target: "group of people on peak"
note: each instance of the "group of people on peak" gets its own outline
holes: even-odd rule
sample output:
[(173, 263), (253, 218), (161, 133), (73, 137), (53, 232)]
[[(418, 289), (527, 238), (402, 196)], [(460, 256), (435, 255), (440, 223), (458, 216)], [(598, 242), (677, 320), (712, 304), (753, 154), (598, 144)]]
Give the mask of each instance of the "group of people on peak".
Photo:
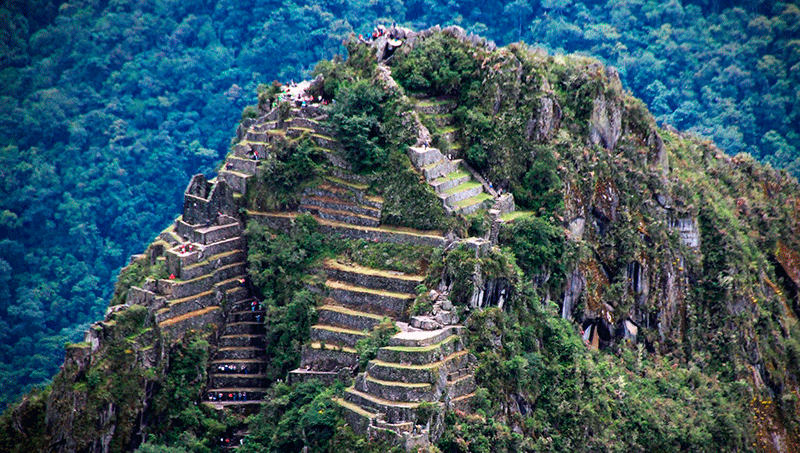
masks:
[(393, 22), (391, 27), (388, 30), (384, 25), (380, 24), (375, 27), (372, 34), (365, 39), (364, 34), (359, 34), (358, 38), (360, 42), (365, 43), (371, 42), (385, 35), (388, 35), (388, 38), (393, 40), (395, 39), (399, 39), (402, 37), (402, 33), (397, 27), (395, 22)]

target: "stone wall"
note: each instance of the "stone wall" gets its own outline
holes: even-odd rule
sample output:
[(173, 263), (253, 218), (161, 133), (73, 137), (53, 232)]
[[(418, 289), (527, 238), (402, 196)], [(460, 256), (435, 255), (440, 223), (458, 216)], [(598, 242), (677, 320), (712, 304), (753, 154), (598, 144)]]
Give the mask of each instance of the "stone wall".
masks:
[(220, 180), (209, 189), (211, 185), (203, 174), (198, 174), (193, 177), (186, 190), (184, 198), (183, 214), (182, 221), (194, 225), (209, 225), (214, 222), (219, 214), (224, 214), (232, 216), (237, 215), (236, 205), (233, 199), (233, 191), (228, 184)]

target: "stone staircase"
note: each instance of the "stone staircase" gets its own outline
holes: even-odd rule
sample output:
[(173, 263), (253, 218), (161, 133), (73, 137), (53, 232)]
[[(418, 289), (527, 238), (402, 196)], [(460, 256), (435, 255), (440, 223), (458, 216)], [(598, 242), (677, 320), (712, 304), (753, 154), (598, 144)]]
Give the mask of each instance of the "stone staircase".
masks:
[[(468, 409), (474, 389), (472, 356), (464, 349), (458, 326), (448, 326), (435, 330), (422, 330), (408, 324), (408, 309), (423, 277), (363, 267), (343, 260), (327, 259), (317, 271), (324, 277), (321, 302), (317, 309), (318, 321), (311, 329), (309, 342), (303, 348), (300, 366), (288, 374), (289, 383), (317, 379), (326, 384), (353, 377), (358, 366), (357, 343), (387, 319), (401, 329), (369, 364), (366, 371), (356, 377), (355, 383), (338, 402), (344, 409), (353, 428), (361, 434), (379, 435), (398, 443), (426, 445), (433, 427), (419, 416), (420, 405), (427, 402), (438, 408)], [(443, 247), (448, 243), (441, 233), (384, 226), (380, 223), (383, 199), (367, 194), (369, 182), (365, 177), (354, 174), (340, 152), (342, 148), (325, 127), (321, 110), (293, 109), (289, 118), (280, 120), (271, 113), (247, 126), (220, 176), (237, 191), (247, 191), (249, 178), (258, 173), (259, 162), (254, 159), (256, 152), (263, 160), (271, 143), (281, 135), (293, 139), (307, 137), (324, 152), (333, 167), (320, 183), (304, 191), (297, 212), (267, 212), (247, 211), (246, 218), (286, 232), (299, 214), (310, 214), (317, 220), (320, 232), (331, 238), (337, 238)], [(460, 163), (444, 157), (439, 150), (416, 148), (412, 160), (435, 189), (450, 212), (475, 212), (491, 197)], [(248, 399), (258, 397), (258, 375), (238, 373), (243, 363), (259, 372), (260, 357), (256, 351), (261, 337), (246, 337), (245, 326), (233, 333), (226, 330), (212, 364), (220, 372), (212, 374), (209, 395), (232, 394), (231, 388), (246, 392)], [(449, 111), (433, 113), (442, 129), (442, 137), (455, 143), (454, 130), (446, 130), (452, 121)], [(246, 407), (248, 401), (214, 402), (221, 405)]]
[(206, 399), (218, 409), (226, 408), (234, 412), (248, 415), (257, 412), (260, 404), (263, 400), (269, 383), (265, 375), (266, 363), (264, 350), (266, 333), (263, 321), (265, 312), (255, 298), (247, 298), (233, 304), (223, 331), (218, 340), (218, 347), (209, 364), (209, 381), (206, 395)]
[[(486, 207), (496, 194), (485, 182), (471, 172), (461, 159), (452, 159), (452, 152), (446, 156), (439, 149), (429, 146), (429, 132), (421, 131), (419, 140), (423, 145), (409, 148), (408, 154), (414, 166), (422, 173), (429, 185), (431, 185), (443, 203), (445, 210), (449, 213), (469, 214)], [(430, 118), (436, 125), (441, 137), (453, 152), (458, 153), (458, 145), (456, 141), (457, 129), (452, 126), (453, 120), (452, 112), (456, 105), (454, 101), (430, 99), (417, 100), (414, 108), (419, 116)]]

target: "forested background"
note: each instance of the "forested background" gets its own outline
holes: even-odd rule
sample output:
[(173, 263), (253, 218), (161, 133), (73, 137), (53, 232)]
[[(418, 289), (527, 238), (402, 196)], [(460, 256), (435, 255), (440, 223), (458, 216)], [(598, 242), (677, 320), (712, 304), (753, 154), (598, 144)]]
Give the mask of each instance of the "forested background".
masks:
[(625, 86), (646, 102), (659, 121), (708, 137), (729, 153), (748, 152), (758, 159), (800, 176), (800, 9), (796, 2), (611, 0), (581, 2), (568, 0), (464, 1), (424, 0), (407, 2), (383, 0), (273, 2), (246, 0), (74, 0), (4, 0), (0, 9), (0, 380), (6, 384), (0, 391), (0, 408), (17, 399), (29, 386), (48, 381), (63, 360), (63, 343), (78, 340), (91, 321), (101, 318), (119, 268), (176, 217), (182, 193), (192, 173), (211, 174), (226, 153), (242, 108), (255, 103), (257, 84), (308, 77), (316, 61), (344, 51), (340, 43), (352, 33), (369, 33), (375, 24), (396, 22), (417, 29), (454, 23), (503, 44), (520, 40), (557, 52), (579, 52), (595, 56), (618, 68)]

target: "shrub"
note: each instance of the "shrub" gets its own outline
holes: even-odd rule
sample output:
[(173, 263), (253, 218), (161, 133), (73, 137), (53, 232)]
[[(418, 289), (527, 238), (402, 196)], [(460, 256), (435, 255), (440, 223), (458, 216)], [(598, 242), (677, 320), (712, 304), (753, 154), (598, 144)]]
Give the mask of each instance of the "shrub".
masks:
[(358, 341), (356, 347), (359, 357), (358, 361), (359, 367), (363, 372), (368, 362), (377, 356), (378, 349), (388, 345), (390, 338), (399, 330), (389, 318), (384, 318), (381, 323), (375, 326), (368, 337)]

